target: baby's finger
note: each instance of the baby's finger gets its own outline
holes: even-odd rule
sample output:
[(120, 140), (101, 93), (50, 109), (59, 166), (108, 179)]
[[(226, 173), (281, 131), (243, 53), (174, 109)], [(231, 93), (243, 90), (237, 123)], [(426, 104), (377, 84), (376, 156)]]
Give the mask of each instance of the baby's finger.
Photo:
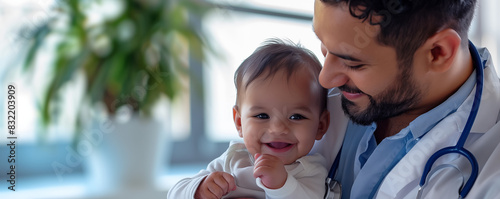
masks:
[(211, 194), (206, 194), (211, 196), (209, 197), (211, 198), (213, 194), (214, 199), (215, 198), (221, 198), (223, 196), (224, 192), (220, 186), (218, 184), (214, 183), (207, 187), (210, 193)]
[(210, 186), (216, 186), (211, 179), (205, 178), (197, 189), (195, 193), (194, 198), (201, 199), (217, 199), (219, 198), (210, 191)]
[(254, 156), (254, 160), (256, 160), (262, 155), (260, 153), (256, 153)]
[(255, 154), (254, 158), (255, 157), (254, 165), (256, 166), (260, 164), (262, 164), (262, 162), (265, 162), (266, 156), (265, 154)]
[(224, 175), (228, 174), (226, 173), (221, 172), (213, 178), (214, 182), (220, 189), (221, 190), (214, 190), (216, 195), (221, 197), (226, 194), (230, 191), (231, 191), (229, 188), (230, 186), (228, 182), (224, 176)]
[(237, 186), (236, 188), (236, 183), (234, 178), (231, 174), (227, 173), (224, 173), (223, 176), (226, 181), (227, 182), (229, 186), (228, 187), (228, 192), (236, 190)]
[(210, 199), (218, 199), (222, 197), (219, 197), (212, 193), (212, 190), (211, 192), (210, 187), (207, 187), (207, 190), (200, 192), (201, 195), (197, 197), (196, 196), (195, 194), (195, 198)]
[(264, 175), (270, 174), (273, 170), (273, 168), (272, 167), (268, 165), (263, 164), (261, 165), (255, 165), (254, 170), (254, 176), (255, 178), (262, 177)]
[(272, 155), (266, 154), (259, 154), (255, 156), (259, 158), (257, 158), (254, 163), (256, 166), (259, 165), (273, 165), (277, 163), (279, 164), (282, 161), (277, 157)]

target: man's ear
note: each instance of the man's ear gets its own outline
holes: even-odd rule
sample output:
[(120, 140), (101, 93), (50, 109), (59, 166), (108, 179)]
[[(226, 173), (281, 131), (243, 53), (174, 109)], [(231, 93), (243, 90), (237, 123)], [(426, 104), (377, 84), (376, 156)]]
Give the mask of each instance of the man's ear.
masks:
[(429, 69), (435, 72), (446, 72), (452, 65), (455, 59), (455, 57), (460, 49), (461, 39), (459, 35), (455, 30), (449, 28), (444, 30), (440, 31), (431, 37), (422, 45), (427, 51), (427, 58)]
[(236, 104), (234, 107), (233, 105), (233, 120), (236, 128), (240, 137), (243, 137), (242, 133), (241, 116), (239, 112), (238, 107)]
[(315, 139), (318, 140), (322, 139), (322, 138), (327, 131), (330, 123), (330, 114), (328, 110), (325, 110), (320, 116), (320, 117), (317, 134)]

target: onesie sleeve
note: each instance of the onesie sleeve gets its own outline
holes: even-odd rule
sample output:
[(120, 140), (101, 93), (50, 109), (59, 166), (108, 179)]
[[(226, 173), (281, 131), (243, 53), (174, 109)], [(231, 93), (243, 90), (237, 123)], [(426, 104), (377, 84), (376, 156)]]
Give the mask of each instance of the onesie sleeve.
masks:
[(217, 171), (224, 171), (225, 162), (227, 155), (227, 150), (219, 157), (210, 162), (206, 169), (200, 171), (199, 173), (192, 177), (183, 179), (178, 182), (168, 191), (167, 198), (171, 199), (182, 198), (188, 199), (193, 198), (196, 191), (202, 180), (211, 173)]
[(206, 176), (210, 174), (211, 173), (205, 170), (201, 170), (196, 176), (189, 178), (185, 178), (176, 183), (172, 188), (168, 191), (167, 198), (184, 198), (188, 199), (189, 198), (194, 198), (194, 193), (195, 195), (196, 190), (201, 182)]

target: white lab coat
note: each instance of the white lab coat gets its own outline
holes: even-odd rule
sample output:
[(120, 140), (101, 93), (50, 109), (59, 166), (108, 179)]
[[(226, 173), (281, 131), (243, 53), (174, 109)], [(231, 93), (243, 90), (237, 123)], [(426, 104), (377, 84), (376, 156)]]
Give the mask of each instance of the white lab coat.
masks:
[[(483, 60), (487, 60), (484, 79), (484, 87), (479, 111), (469, 137), (465, 145), (468, 150), (473, 153), (479, 163), (479, 175), (467, 198), (500, 198), (500, 87), (500, 81), (496, 73), (489, 54), (487, 50), (481, 48), (480, 55)], [(395, 166), (384, 179), (377, 193), (375, 198), (416, 198), (419, 180), (422, 175), (424, 166), (431, 155), (441, 148), (455, 145), (462, 132), (471, 109), (475, 91), (475, 88), (458, 110), (441, 121), (422, 138)], [(471, 170), (467, 158), (456, 155), (447, 155), (437, 160), (434, 165), (450, 164), (455, 166), (445, 168), (435, 173), (425, 189), (423, 198), (458, 198), (458, 191), (462, 183), (462, 171), (464, 176), (464, 183), (468, 180)], [(323, 154), (331, 165), (337, 154), (347, 125), (347, 118), (341, 114), (340, 99), (330, 99), (329, 103), (332, 121), (331, 127), (323, 139), (316, 144), (313, 151)]]

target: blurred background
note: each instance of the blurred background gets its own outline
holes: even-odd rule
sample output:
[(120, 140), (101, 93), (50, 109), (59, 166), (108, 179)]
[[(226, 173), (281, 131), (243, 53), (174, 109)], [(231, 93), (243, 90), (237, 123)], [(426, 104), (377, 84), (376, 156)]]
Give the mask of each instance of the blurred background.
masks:
[[(10, 152), (8, 135), (4, 130), (0, 135), (0, 198), (165, 198), (169, 188), (179, 180), (196, 173), (224, 151), (231, 140), (238, 139), (232, 120), (232, 108), (235, 98), (233, 75), (238, 65), (269, 37), (287, 38), (312, 50), (322, 62), (320, 42), (312, 31), (313, 0), (208, 0), (204, 1), (184, 0), (80, 0), (20, 0), (14, 1), (0, 0), (0, 83), (4, 89), (0, 99), (1, 121), (7, 121), (7, 85), (15, 85), (16, 108), (15, 193), (7, 188), (12, 185), (7, 180), (11, 165), (8, 161)], [(500, 53), (500, 26), (496, 21), (500, 3), (493, 0), (479, 0), (479, 5), (470, 33), (471, 40), (478, 46), (488, 47), (498, 68)], [(7, 129), (6, 122), (0, 122), (0, 129)]]

